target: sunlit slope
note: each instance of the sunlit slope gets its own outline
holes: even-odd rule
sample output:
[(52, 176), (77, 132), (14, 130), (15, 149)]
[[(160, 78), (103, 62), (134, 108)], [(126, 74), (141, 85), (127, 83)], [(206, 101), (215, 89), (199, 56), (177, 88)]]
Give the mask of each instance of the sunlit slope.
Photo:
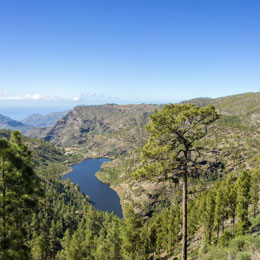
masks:
[(93, 157), (106, 156), (113, 157), (139, 147), (144, 143), (146, 136), (144, 129), (145, 124), (148, 122), (149, 116), (158, 106), (154, 105), (103, 105), (101, 106), (80, 106), (76, 107), (54, 125), (48, 132), (45, 137), (45, 140), (50, 141), (56, 144), (66, 147), (68, 151), (79, 150), (89, 157)]
[(238, 116), (254, 124), (259, 123), (260, 107), (260, 92), (255, 93), (247, 93), (229, 96), (214, 99), (208, 98), (198, 98), (190, 100), (184, 101), (181, 103), (193, 103), (200, 106), (204, 106), (210, 104), (216, 107), (223, 115), (227, 115)]
[[(68, 170), (68, 164), (70, 164), (74, 158), (65, 155), (64, 148), (55, 145), (49, 142), (46, 142), (42, 140), (24, 136), (21, 137), (23, 141), (29, 148), (32, 154), (32, 160), (35, 166), (36, 171), (38, 175), (44, 177), (51, 168), (53, 170), (51, 174), (57, 176), (63, 173)], [(4, 130), (0, 130), (0, 138), (4, 138), (9, 139), (12, 131)]]
[[(232, 96), (216, 99), (199, 98), (195, 100), (185, 101), (189, 103), (195, 103), (198, 105), (205, 105), (212, 104), (219, 110), (222, 116), (209, 130), (208, 135), (201, 141), (201, 145), (205, 151), (201, 154), (202, 166), (205, 170), (202, 177), (209, 181), (216, 180), (225, 176), (231, 172), (238, 174), (245, 169), (251, 169), (254, 165), (254, 157), (260, 152), (260, 129), (255, 118), (260, 117), (260, 97), (259, 93), (250, 93), (246, 94)], [(131, 173), (140, 163), (140, 149), (120, 157), (108, 164), (104, 168), (98, 175), (100, 179), (115, 185), (124, 200), (128, 202), (133, 201), (139, 212), (148, 213), (156, 209), (160, 203), (167, 205), (173, 201), (176, 194), (176, 188), (169, 183), (159, 184), (146, 181), (147, 180), (137, 182), (132, 178)]]
[[(134, 202), (135, 208), (144, 215), (174, 201), (177, 193), (175, 185), (168, 183), (163, 183), (159, 185), (155, 182), (133, 180), (131, 173), (140, 163), (140, 154), (141, 148), (146, 141), (147, 136), (144, 125), (149, 121), (149, 115), (160, 106), (150, 105), (132, 105), (126, 106), (110, 105), (102, 106), (83, 106), (77, 107), (60, 120), (49, 131), (44, 139), (64, 146), (68, 155), (80, 152), (85, 158), (105, 156), (116, 159), (104, 165), (103, 170), (97, 175), (101, 180), (110, 183), (118, 192), (123, 202)], [(201, 105), (213, 104), (223, 116), (209, 129), (208, 135), (202, 140), (201, 145), (205, 148), (201, 158), (205, 171), (203, 178), (210, 181), (220, 178), (233, 171), (238, 174), (244, 169), (253, 168), (254, 162), (253, 158), (260, 152), (260, 131), (257, 119), (260, 117), (260, 93), (248, 93), (215, 99), (201, 98), (185, 102)]]

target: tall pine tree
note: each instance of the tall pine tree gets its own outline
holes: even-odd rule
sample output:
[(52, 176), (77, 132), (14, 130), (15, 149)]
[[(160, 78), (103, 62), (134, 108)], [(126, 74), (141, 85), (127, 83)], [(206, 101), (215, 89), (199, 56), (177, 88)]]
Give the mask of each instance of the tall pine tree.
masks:
[(187, 212), (188, 190), (188, 177), (193, 177), (198, 176), (198, 170), (200, 166), (198, 162), (202, 153), (198, 151), (202, 149), (198, 144), (199, 140), (206, 136), (208, 127), (219, 118), (219, 115), (213, 106), (209, 106), (201, 108), (194, 105), (178, 105), (170, 104), (164, 106), (160, 111), (156, 111), (150, 117), (150, 123), (146, 128), (149, 133), (149, 138), (147, 143), (142, 150), (142, 157), (143, 167), (135, 172), (134, 175), (148, 178), (152, 178), (157, 181), (169, 179), (176, 183), (182, 181), (183, 193), (183, 198), (182, 202), (183, 206), (182, 237), (182, 260), (187, 260)]
[(245, 171), (241, 174), (240, 174), (236, 182), (237, 194), (237, 205), (236, 210), (238, 219), (237, 226), (237, 233), (238, 235), (242, 235), (249, 229), (248, 211), (250, 200), (250, 195), (251, 177), (250, 173), (247, 171)]

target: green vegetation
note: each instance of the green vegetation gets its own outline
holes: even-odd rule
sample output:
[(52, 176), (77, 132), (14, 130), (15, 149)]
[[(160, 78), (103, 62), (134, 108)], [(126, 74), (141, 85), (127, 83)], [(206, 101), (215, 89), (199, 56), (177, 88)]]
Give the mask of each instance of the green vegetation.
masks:
[[(222, 114), (221, 118), (214, 123), (209, 127), (207, 137), (201, 139), (198, 145), (204, 148), (201, 154), (203, 159), (201, 163), (201, 168), (203, 168), (204, 176), (209, 181), (213, 181), (223, 177), (232, 172), (241, 172), (245, 170), (254, 168), (254, 157), (259, 153), (260, 147), (260, 136), (258, 120), (260, 97), (259, 93), (250, 93), (246, 94), (216, 99), (199, 99), (186, 102), (189, 103), (196, 103), (202, 106), (210, 104), (215, 105), (217, 109)], [(136, 212), (144, 216), (150, 216), (154, 212), (159, 211), (164, 207), (173, 203), (179, 188), (170, 182), (164, 182), (164, 184), (159, 184), (155, 181), (151, 180), (136, 181), (131, 178), (131, 173), (140, 167), (140, 157), (141, 151), (146, 139), (146, 135), (137, 135), (136, 139), (142, 139), (142, 145), (138, 145), (135, 149), (132, 143), (126, 151), (121, 153), (112, 161), (104, 165), (102, 171), (97, 174), (98, 178), (104, 182), (111, 183), (113, 188), (117, 189), (123, 203), (133, 203)], [(107, 142), (93, 147), (90, 149), (97, 149), (102, 146), (108, 146)], [(125, 146), (125, 138), (121, 138), (121, 147)], [(102, 149), (99, 149), (99, 157), (107, 154), (101, 154)], [(191, 180), (190, 186), (195, 184), (196, 180)], [(235, 102), (237, 97), (240, 102)], [(126, 116), (124, 120), (128, 120)], [(144, 133), (143, 129), (140, 133)]]
[[(49, 140), (60, 145), (19, 135), (8, 131), (0, 131), (0, 138), (1, 202), (0, 236), (1, 240), (0, 259), (67, 260), (90, 259), (150, 260), (155, 259), (180, 259), (182, 243), (183, 210), (181, 182), (183, 172), (176, 173), (173, 169), (179, 165), (175, 163), (166, 165), (169, 155), (175, 155), (179, 164), (184, 161), (179, 152), (185, 147), (179, 138), (173, 146), (162, 147), (166, 143), (176, 139), (176, 135), (163, 131), (163, 124), (156, 123), (162, 113), (172, 106), (161, 108), (147, 105), (131, 106), (106, 105), (102, 106), (78, 107), (61, 119), (49, 132)], [(207, 135), (203, 137), (198, 132), (191, 132), (188, 138), (198, 134), (196, 141), (188, 148), (198, 150), (201, 154), (197, 157), (197, 152), (191, 153), (189, 158), (193, 161), (197, 158), (198, 172), (187, 166), (188, 177), (187, 232), (187, 259), (253, 259), (260, 255), (260, 209), (259, 205), (260, 163), (259, 155), (260, 145), (257, 117), (259, 95), (251, 93), (222, 99), (206, 99), (199, 105), (203, 106), (214, 103), (223, 116), (214, 123), (210, 122)], [(99, 178), (111, 184), (120, 194), (123, 205), (124, 219), (94, 209), (88, 198), (80, 192), (79, 187), (68, 180), (61, 182), (60, 177), (69, 170), (69, 165), (89, 157), (104, 157), (116, 158), (106, 163), (98, 174)], [(152, 163), (160, 162), (159, 158), (164, 159), (162, 164), (156, 166), (154, 171), (146, 171), (152, 174), (152, 181), (145, 178), (134, 180), (131, 174), (144, 166), (150, 169)], [(151, 117), (150, 133), (158, 133), (152, 137), (154, 146), (147, 145), (143, 148), (148, 136), (143, 127), (148, 121), (148, 117), (156, 108), (160, 109)], [(184, 131), (187, 121), (179, 121), (176, 125), (180, 131)], [(162, 178), (163, 169), (169, 169), (166, 178)], [(197, 111), (205, 111), (193, 106), (184, 105)], [(145, 166), (139, 159), (142, 149)], [(3, 187), (7, 187), (5, 194)], [(165, 117), (166, 123), (169, 118)], [(115, 147), (110, 151), (111, 146)], [(156, 129), (151, 128), (156, 125)]]
[(90, 158), (105, 157), (114, 158), (118, 155), (128, 152), (143, 145), (147, 136), (144, 129), (144, 125), (148, 122), (149, 115), (159, 106), (153, 105), (129, 105), (125, 106), (115, 105), (105, 105), (101, 106), (80, 106), (76, 107), (56, 123), (45, 135), (45, 140), (50, 141), (54, 143), (68, 148), (68, 152), (73, 152), (73, 150), (82, 153), (85, 158)]
[(187, 260), (187, 198), (188, 190), (187, 186), (188, 180), (188, 176), (193, 177), (197, 177), (198, 173), (200, 154), (201, 148), (197, 146), (198, 141), (206, 135), (208, 130), (208, 126), (218, 119), (219, 115), (211, 105), (204, 108), (200, 108), (194, 105), (172, 105), (166, 105), (159, 111), (150, 116), (151, 123), (147, 125), (147, 130), (150, 135), (147, 143), (142, 150), (143, 167), (135, 172), (135, 176), (149, 177), (156, 176), (158, 181), (161, 179), (169, 179), (178, 184), (180, 177), (183, 182), (183, 199), (182, 203), (183, 209), (183, 228), (182, 237), (183, 241), (182, 250), (182, 259)]
[(40, 183), (33, 170), (31, 159), (31, 155), (27, 147), (22, 143), (20, 134), (17, 132), (13, 132), (9, 141), (6, 139), (0, 139), (0, 160), (1, 166), (0, 185), (0, 235), (0, 255), (1, 259), (28, 259), (30, 251), (28, 244), (26, 242), (31, 219), (31, 214), (36, 206), (39, 197), (41, 193)]

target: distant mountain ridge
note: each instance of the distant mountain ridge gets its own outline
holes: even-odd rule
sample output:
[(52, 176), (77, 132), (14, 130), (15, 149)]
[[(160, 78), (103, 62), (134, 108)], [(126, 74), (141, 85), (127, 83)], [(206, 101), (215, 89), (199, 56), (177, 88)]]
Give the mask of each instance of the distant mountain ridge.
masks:
[(66, 111), (62, 112), (55, 112), (45, 115), (37, 114), (33, 114), (26, 117), (22, 120), (20, 121), (14, 120), (7, 116), (0, 114), (0, 129), (12, 130), (16, 130), (20, 131), (23, 135), (32, 136), (37, 138), (41, 138), (48, 129), (48, 128), (53, 126), (59, 119), (65, 116), (68, 112), (69, 111)]
[(42, 115), (37, 113), (30, 115), (29, 115), (22, 120), (21, 121), (22, 123), (27, 125), (31, 125), (37, 128), (42, 127), (49, 127), (53, 126), (56, 122), (57, 121), (68, 113), (68, 111), (64, 111), (62, 112), (53, 112), (49, 114), (45, 115)]
[(33, 127), (29, 125), (27, 125), (21, 122), (14, 120), (7, 116), (0, 114), (0, 129), (15, 130), (20, 130), (22, 132), (32, 129)]
[[(144, 104), (128, 105), (106, 104), (108, 105), (77, 106), (63, 117), (58, 120), (51, 128), (46, 130), (42, 136), (46, 140), (68, 148), (78, 148), (88, 153), (88, 156), (109, 155), (112, 153), (119, 154), (134, 147), (137, 148), (145, 139), (146, 134), (144, 128), (149, 119), (149, 115), (162, 106), (158, 105)], [(247, 124), (256, 126), (260, 126), (260, 92), (258, 93), (249, 93), (217, 98), (197, 98), (181, 102), (182, 103), (193, 103), (200, 106), (213, 105), (222, 114), (226, 116), (232, 117), (232, 121), (241, 121), (245, 125)]]
[[(148, 121), (149, 114), (161, 106), (157, 105), (150, 105), (146, 104), (134, 105), (128, 105), (106, 104), (108, 105), (88, 106), (79, 106), (70, 111), (58, 112), (54, 112), (46, 115), (36, 114), (29, 115), (20, 121), (14, 120), (4, 115), (0, 115), (0, 129), (19, 130), (26, 135), (45, 139), (66, 147), (82, 147), (82, 143), (86, 147), (82, 150), (87, 150), (87, 145), (91, 145), (89, 150), (93, 150), (95, 146), (99, 146), (105, 137), (105, 143), (109, 141), (106, 139), (111, 137), (115, 140), (114, 136), (120, 132), (119, 136), (123, 136), (133, 126), (133, 122), (138, 118), (139, 123), (139, 131), (134, 134), (133, 140), (139, 139), (139, 137), (144, 136), (144, 126)], [(203, 97), (179, 102), (182, 103), (193, 103), (199, 106), (205, 106), (210, 104), (216, 107), (221, 114), (233, 117), (237, 122), (241, 120), (244, 124), (260, 126), (260, 92), (255, 93), (247, 93), (217, 98), (207, 98)], [(125, 140), (122, 140), (120, 147), (125, 146)], [(96, 151), (93, 155), (101, 153)], [(70, 126), (66, 125), (69, 121)], [(118, 151), (125, 150), (120, 148)], [(115, 142), (119, 143), (119, 139)]]

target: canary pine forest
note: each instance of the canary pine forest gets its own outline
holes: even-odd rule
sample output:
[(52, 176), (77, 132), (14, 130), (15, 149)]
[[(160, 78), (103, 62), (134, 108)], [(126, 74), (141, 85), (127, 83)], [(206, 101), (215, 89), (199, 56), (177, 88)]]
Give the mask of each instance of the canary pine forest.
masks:
[[(0, 132), (0, 260), (7, 260), (147, 260), (164, 259), (175, 260), (179, 259), (208, 260), (224, 259), (255, 260), (260, 259), (260, 204), (259, 200), (260, 184), (260, 93), (246, 93), (217, 99), (201, 98), (184, 101), (177, 104), (155, 105), (144, 104), (136, 105), (121, 105), (113, 104), (90, 106), (76, 106), (73, 110), (60, 114), (56, 121), (44, 127), (42, 122), (37, 122), (37, 127), (26, 127), (23, 123), (9, 126), (7, 122)], [(71, 171), (71, 166), (90, 158), (110, 158), (96, 175), (98, 179), (107, 184), (119, 195), (124, 217), (120, 219), (117, 215), (96, 209), (88, 195), (81, 192), (80, 186), (67, 179), (60, 178)]]

